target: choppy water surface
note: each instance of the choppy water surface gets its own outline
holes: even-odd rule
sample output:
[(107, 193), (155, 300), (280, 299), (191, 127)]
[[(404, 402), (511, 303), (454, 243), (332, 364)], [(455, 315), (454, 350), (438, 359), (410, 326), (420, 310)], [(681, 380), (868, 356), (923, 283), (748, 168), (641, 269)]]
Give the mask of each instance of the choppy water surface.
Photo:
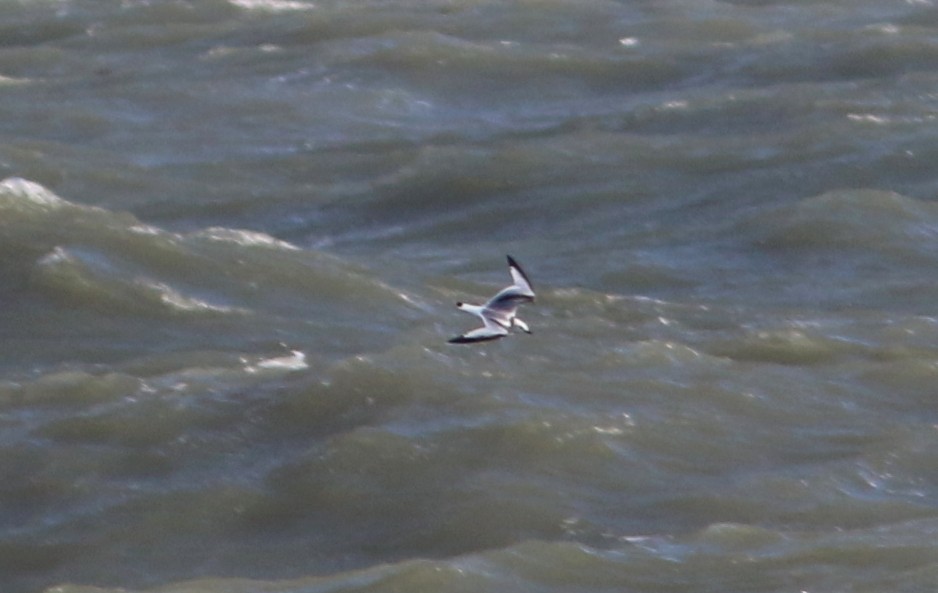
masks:
[[(123, 1), (26, 0), (0, 3), (0, 586), (4, 592), (278, 592), (435, 591), (835, 592), (936, 591), (938, 580), (938, 10), (930, 1), (433, 1), (347, 2), (291, 0)], [(445, 344), (477, 322), (452, 304), (480, 300), (507, 283), (506, 252), (523, 262), (539, 294), (523, 315), (535, 333), (472, 347)]]

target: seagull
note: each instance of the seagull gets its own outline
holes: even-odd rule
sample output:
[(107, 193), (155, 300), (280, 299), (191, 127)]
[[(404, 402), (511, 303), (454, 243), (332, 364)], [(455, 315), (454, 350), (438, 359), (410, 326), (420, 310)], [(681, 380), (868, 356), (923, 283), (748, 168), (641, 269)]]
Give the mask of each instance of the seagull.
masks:
[(526, 323), (516, 317), (515, 313), (518, 306), (523, 303), (534, 301), (535, 296), (530, 282), (521, 267), (509, 254), (507, 258), (510, 273), (513, 283), (509, 286), (502, 289), (483, 305), (474, 305), (461, 302), (456, 303), (460, 310), (476, 315), (482, 319), (483, 327), (478, 328), (451, 339), (447, 342), (458, 344), (471, 343), (497, 339), (506, 336), (512, 327), (517, 327), (530, 335), (531, 331)]

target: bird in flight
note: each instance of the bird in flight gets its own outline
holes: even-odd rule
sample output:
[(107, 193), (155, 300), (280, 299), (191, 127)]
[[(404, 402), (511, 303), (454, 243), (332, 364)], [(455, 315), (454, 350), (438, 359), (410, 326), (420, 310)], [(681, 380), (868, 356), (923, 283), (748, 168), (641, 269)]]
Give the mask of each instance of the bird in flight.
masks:
[(530, 282), (519, 264), (509, 255), (507, 259), (512, 280), (512, 285), (504, 288), (497, 293), (483, 305), (476, 305), (460, 302), (456, 303), (459, 309), (475, 315), (482, 319), (483, 327), (477, 328), (450, 339), (449, 343), (461, 344), (485, 341), (501, 338), (507, 335), (512, 327), (516, 327), (529, 334), (531, 333), (528, 325), (516, 316), (516, 310), (520, 304), (534, 301), (535, 296)]

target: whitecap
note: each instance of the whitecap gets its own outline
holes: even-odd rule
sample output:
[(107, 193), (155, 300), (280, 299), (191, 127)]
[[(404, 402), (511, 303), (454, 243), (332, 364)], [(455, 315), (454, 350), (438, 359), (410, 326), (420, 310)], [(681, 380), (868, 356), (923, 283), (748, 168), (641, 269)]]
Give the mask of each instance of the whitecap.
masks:
[(881, 125), (887, 124), (891, 121), (889, 117), (867, 113), (865, 114), (851, 113), (846, 116), (851, 121)]
[(23, 78), (17, 78), (0, 75), (0, 86), (10, 86), (27, 84), (33, 81), (29, 79)]
[(49, 266), (58, 264), (64, 262), (70, 261), (74, 259), (66, 249), (60, 246), (56, 246), (53, 250), (40, 258), (37, 262), (38, 265), (43, 266)]
[(311, 10), (315, 8), (314, 3), (303, 2), (292, 0), (229, 0), (230, 4), (243, 9), (254, 10), (263, 10), (275, 12), (303, 10)]
[(137, 281), (149, 290), (156, 292), (161, 302), (173, 309), (188, 312), (238, 313), (246, 313), (246, 310), (239, 308), (212, 304), (198, 298), (186, 296), (164, 283), (146, 280)]
[(246, 230), (236, 229), (232, 229), (221, 227), (212, 227), (196, 232), (193, 236), (207, 239), (212, 241), (232, 243), (243, 246), (256, 246), (294, 251), (300, 250), (297, 246), (264, 233)]
[(251, 363), (249, 357), (242, 357), (241, 362), (244, 366), (244, 371), (250, 374), (255, 374), (261, 371), (274, 371), (293, 372), (307, 369), (309, 366), (306, 360), (306, 354), (299, 350), (292, 350), (286, 355), (260, 359), (255, 362)]
[(53, 193), (42, 185), (29, 180), (17, 177), (9, 177), (0, 182), (0, 196), (5, 196), (12, 202), (11, 198), (19, 201), (49, 209), (57, 209), (63, 207), (67, 202)]
[(152, 236), (160, 236), (166, 232), (161, 229), (152, 225), (144, 224), (139, 224), (128, 227), (128, 230), (133, 233), (141, 235)]
[[(257, 368), (276, 370), (295, 371), (307, 369), (306, 356), (302, 351), (296, 350), (292, 350), (290, 355), (260, 360), (256, 365)], [(248, 370), (252, 370), (249, 366)]]

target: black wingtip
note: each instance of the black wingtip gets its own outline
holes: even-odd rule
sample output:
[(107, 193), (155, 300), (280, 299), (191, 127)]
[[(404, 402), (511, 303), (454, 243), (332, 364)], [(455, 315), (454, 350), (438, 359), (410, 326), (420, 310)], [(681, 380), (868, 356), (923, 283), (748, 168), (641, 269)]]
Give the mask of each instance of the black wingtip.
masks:
[(510, 255), (506, 255), (508, 263), (510, 267), (516, 269), (525, 280), (532, 289), (533, 291), (533, 285), (525, 272), (518, 262)]
[(451, 344), (466, 344), (482, 342), (495, 340), (506, 336), (503, 335), (498, 335), (488, 336), (480, 338), (469, 338), (463, 335), (449, 339), (447, 342)]

